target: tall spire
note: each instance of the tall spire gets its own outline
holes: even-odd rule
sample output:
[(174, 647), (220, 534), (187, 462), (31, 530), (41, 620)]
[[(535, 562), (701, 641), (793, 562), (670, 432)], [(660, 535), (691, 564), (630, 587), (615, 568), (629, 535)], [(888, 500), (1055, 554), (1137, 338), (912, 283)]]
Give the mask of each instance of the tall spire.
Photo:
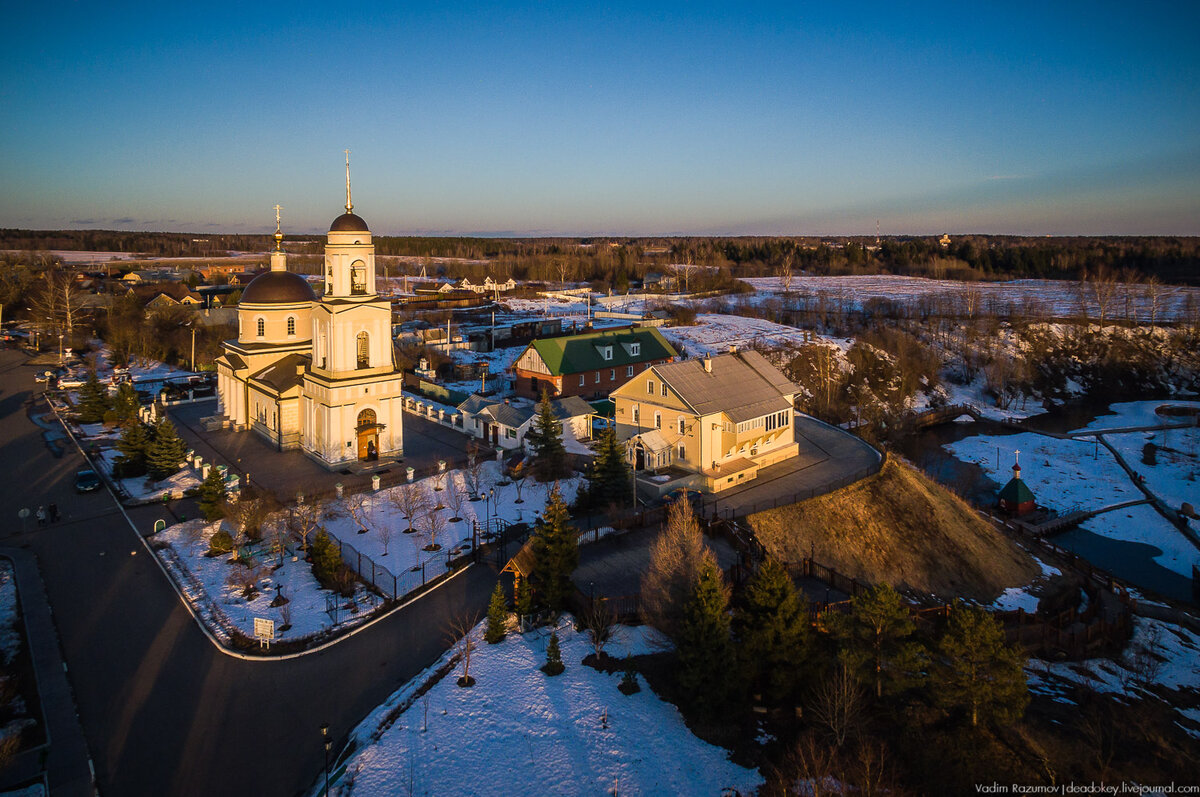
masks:
[(274, 206), (276, 219), (276, 230), (274, 236), (276, 246), (275, 251), (279, 253), (283, 251), (282, 247), (283, 235), (281, 231), (280, 220), (281, 205), (277, 204)]
[(345, 207), (347, 213), (352, 213), (353, 207), (351, 197), (350, 169), (349, 160), (350, 149), (344, 150), (346, 157), (346, 182), (347, 202)]

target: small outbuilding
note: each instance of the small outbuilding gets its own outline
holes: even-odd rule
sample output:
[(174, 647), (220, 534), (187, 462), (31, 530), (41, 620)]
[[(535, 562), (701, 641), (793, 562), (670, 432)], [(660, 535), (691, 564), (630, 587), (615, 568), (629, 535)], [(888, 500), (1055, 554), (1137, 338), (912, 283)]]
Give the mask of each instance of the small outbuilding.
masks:
[(1021, 478), (1021, 468), (1018, 461), (1012, 468), (1013, 475), (1011, 479), (999, 492), (999, 508), (1001, 512), (1013, 516), (1021, 516), (1033, 512), (1036, 508), (1035, 496), (1027, 485)]

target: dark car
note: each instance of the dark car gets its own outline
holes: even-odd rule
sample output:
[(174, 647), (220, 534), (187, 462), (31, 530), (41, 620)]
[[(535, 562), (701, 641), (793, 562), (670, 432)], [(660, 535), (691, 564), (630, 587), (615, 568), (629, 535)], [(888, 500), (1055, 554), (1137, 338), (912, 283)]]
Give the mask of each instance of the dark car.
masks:
[(102, 485), (101, 479), (95, 471), (90, 469), (85, 469), (77, 472), (75, 478), (74, 484), (76, 491), (81, 493), (94, 491), (99, 489)]

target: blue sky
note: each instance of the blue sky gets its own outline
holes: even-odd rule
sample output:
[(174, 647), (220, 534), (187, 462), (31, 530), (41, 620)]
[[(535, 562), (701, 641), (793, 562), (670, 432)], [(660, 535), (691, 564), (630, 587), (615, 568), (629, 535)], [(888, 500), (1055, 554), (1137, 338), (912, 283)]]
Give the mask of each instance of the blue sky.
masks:
[(874, 234), (876, 218), (887, 233), (1200, 234), (1200, 5), (1186, 3), (717, 4), (374, 4), (107, 4), (52, 1), (9, 8), (7, 45), (0, 50), (0, 226), (251, 232), (273, 229), (273, 204), (282, 204), (286, 231), (322, 232), (344, 203), (342, 149), (351, 148), (355, 207), (381, 234)]

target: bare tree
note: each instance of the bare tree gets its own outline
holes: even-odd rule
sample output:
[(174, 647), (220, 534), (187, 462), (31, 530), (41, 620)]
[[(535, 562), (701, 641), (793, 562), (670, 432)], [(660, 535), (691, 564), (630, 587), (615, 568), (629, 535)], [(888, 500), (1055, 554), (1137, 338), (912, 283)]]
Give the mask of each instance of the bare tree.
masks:
[(789, 251), (784, 256), (783, 262), (779, 268), (778, 274), (785, 295), (789, 293), (793, 279), (793, 267), (794, 253)]
[(346, 497), (345, 504), (348, 512), (360, 529), (369, 531), (373, 525), (370, 522), (369, 511), (371, 503), (371, 499), (364, 493), (354, 493)]
[(456, 683), (461, 687), (469, 687), (474, 685), (475, 680), (470, 674), (471, 656), (478, 643), (473, 634), (474, 629), (479, 620), (479, 614), (464, 612), (451, 618), (448, 631), (448, 640), (454, 650), (454, 655), (461, 665), (461, 674)]
[(420, 485), (412, 483), (403, 483), (389, 492), (389, 500), (404, 516), (408, 522), (408, 527), (405, 532), (411, 534), (414, 530), (413, 521), (426, 508), (426, 492)]
[(309, 535), (319, 528), (324, 518), (326, 506), (326, 501), (319, 499), (314, 499), (304, 503), (299, 503), (288, 510), (287, 525), (290, 531), (301, 540), (301, 549), (307, 551)]
[(1161, 303), (1163, 295), (1163, 285), (1157, 276), (1151, 274), (1144, 282), (1142, 291), (1149, 318), (1151, 329), (1156, 327), (1158, 317), (1161, 311)]
[(839, 664), (836, 670), (814, 690), (811, 708), (812, 715), (818, 724), (824, 727), (837, 747), (841, 747), (849, 737), (857, 733), (866, 707), (865, 694), (857, 678), (844, 664)]
[(675, 636), (694, 585), (705, 566), (717, 568), (715, 555), (705, 543), (690, 503), (685, 500), (677, 500), (670, 507), (666, 526), (652, 545), (650, 564), (643, 578), (641, 591), (642, 609), (648, 623), (671, 637)]
[(456, 483), (451, 480), (446, 495), (446, 502), (453, 514), (449, 521), (454, 522), (458, 522), (462, 520), (462, 512), (465, 501), (465, 496), (458, 488)]
[(434, 507), (430, 507), (426, 510), (425, 521), (424, 536), (428, 539), (428, 543), (422, 549), (430, 552), (440, 550), (442, 546), (438, 543), (438, 539), (445, 530), (446, 521), (440, 511)]
[(394, 534), (394, 527), (389, 523), (379, 524), (376, 530), (382, 546), (382, 556), (387, 556), (389, 552), (389, 546)]
[(1116, 274), (1105, 266), (1101, 265), (1092, 272), (1083, 271), (1082, 280), (1087, 289), (1088, 296), (1095, 302), (1101, 327), (1105, 326), (1112, 303), (1120, 287)]
[(483, 464), (477, 455), (479, 449), (477, 444), (471, 443), (476, 447), (469, 457), (464, 477), (467, 487), (470, 492), (470, 500), (477, 501), (480, 499), (480, 492), (482, 481), (482, 468)]
[(528, 470), (522, 466), (518, 466), (512, 473), (510, 477), (511, 482), (514, 486), (516, 491), (516, 498), (514, 502), (516, 504), (524, 503), (522, 496), (522, 489), (528, 476)]
[(587, 633), (597, 659), (601, 657), (604, 648), (611, 639), (616, 620), (615, 613), (604, 599), (592, 601), (588, 609), (583, 613), (582, 624)]

